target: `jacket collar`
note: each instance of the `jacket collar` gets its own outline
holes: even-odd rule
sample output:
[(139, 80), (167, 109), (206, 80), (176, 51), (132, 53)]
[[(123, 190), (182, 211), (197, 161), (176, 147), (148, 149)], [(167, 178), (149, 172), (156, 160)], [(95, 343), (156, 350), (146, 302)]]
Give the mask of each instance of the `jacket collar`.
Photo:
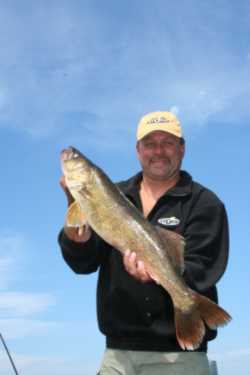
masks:
[[(191, 194), (192, 184), (192, 178), (190, 174), (184, 171), (181, 171), (180, 176), (180, 178), (177, 184), (172, 188), (168, 191), (166, 192), (165, 196), (180, 197), (184, 197), (190, 194)], [(124, 194), (130, 197), (134, 200), (137, 200), (139, 192), (139, 189), (140, 183), (142, 179), (142, 172), (140, 172), (128, 180), (126, 181), (120, 182), (118, 185), (120, 189), (124, 192)]]

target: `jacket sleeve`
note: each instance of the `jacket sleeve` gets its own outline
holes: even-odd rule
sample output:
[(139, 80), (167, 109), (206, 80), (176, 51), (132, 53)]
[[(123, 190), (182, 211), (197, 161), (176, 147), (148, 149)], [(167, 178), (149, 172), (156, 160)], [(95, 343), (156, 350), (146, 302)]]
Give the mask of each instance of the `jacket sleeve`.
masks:
[(186, 225), (184, 235), (186, 242), (184, 257), (185, 257), (185, 264), (184, 279), (190, 287), (198, 291), (205, 291), (214, 286), (224, 273), (228, 260), (229, 242), (228, 223), (226, 211), (224, 205), (219, 201), (209, 203), (196, 205), (195, 209), (193, 209)]
[(87, 242), (83, 243), (78, 243), (69, 239), (65, 233), (63, 229), (62, 229), (58, 236), (58, 240), (62, 253), (63, 258), (69, 266), (75, 273), (82, 274), (88, 274), (96, 271), (99, 267), (106, 260), (110, 248), (94, 231), (90, 238)]

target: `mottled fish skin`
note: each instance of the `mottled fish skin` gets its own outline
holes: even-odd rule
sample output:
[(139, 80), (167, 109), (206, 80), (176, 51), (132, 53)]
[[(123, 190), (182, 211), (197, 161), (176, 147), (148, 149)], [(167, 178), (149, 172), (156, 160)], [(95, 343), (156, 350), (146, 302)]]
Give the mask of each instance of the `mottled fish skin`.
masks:
[[(88, 223), (99, 236), (123, 254), (129, 249), (135, 252), (138, 258), (144, 262), (151, 277), (167, 291), (171, 297), (174, 306), (175, 314), (176, 333), (177, 339), (182, 349), (194, 350), (199, 347), (205, 334), (205, 323), (211, 328), (226, 324), (231, 318), (228, 314), (216, 304), (207, 298), (195, 292), (188, 287), (181, 276), (182, 264), (176, 259), (181, 258), (183, 263), (184, 239), (174, 232), (158, 229), (148, 222), (141, 213), (125, 196), (100, 168), (95, 165), (77, 150), (72, 147), (62, 151), (61, 156), (62, 169), (65, 176), (66, 184), (80, 210)], [(71, 225), (72, 220), (68, 216), (68, 224)], [(71, 211), (75, 211), (73, 206)], [(177, 260), (175, 264), (172, 260)], [(76, 222), (74, 217), (74, 226)]]

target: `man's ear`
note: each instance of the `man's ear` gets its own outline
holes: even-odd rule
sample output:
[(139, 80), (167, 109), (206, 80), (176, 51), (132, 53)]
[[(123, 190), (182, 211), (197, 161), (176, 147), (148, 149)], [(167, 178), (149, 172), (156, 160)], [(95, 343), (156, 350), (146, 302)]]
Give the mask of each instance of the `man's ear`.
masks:
[(137, 141), (136, 144), (136, 148), (137, 154), (139, 150), (138, 151), (139, 147), (139, 142), (141, 141)]
[(185, 147), (185, 143), (184, 143), (181, 145), (182, 157), (184, 157), (186, 148)]
[(182, 137), (180, 141), (180, 146), (182, 157), (183, 158), (184, 157), (186, 148), (185, 147), (185, 141)]

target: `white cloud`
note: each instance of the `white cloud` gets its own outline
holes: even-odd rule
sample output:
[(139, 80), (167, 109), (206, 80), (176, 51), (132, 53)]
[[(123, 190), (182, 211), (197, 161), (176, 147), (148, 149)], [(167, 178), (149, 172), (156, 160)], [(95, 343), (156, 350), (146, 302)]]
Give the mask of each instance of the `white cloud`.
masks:
[(48, 307), (55, 304), (55, 299), (52, 295), (43, 293), (37, 293), (11, 292), (2, 292), (0, 295), (0, 315), (5, 316), (24, 316), (31, 315), (36, 313), (45, 311)]
[(14, 263), (13, 259), (9, 256), (3, 256), (5, 257), (1, 257), (0, 262), (0, 288), (3, 288), (8, 282), (12, 277), (10, 270), (13, 270), (14, 264)]
[(250, 347), (249, 347), (247, 348), (246, 348), (230, 351), (227, 353), (227, 357), (228, 356), (233, 359), (234, 358), (241, 358), (246, 356), (247, 357), (250, 359)]
[(12, 282), (18, 278), (18, 276), (22, 262), (22, 251), (25, 245), (25, 240), (23, 236), (19, 234), (1, 233), (0, 236), (0, 247), (1, 251), (0, 258), (0, 289), (3, 289), (9, 286)]
[[(1, 5), (0, 34), (6, 36), (2, 41), (0, 52), (2, 67), (0, 75), (0, 84), (5, 95), (0, 117), (0, 126), (11, 126), (37, 136), (42, 136), (60, 132), (68, 137), (69, 132), (84, 132), (94, 139), (101, 138), (107, 126), (129, 132), (126, 112), (135, 118), (150, 110), (170, 108), (177, 109), (182, 121), (191, 126), (204, 125), (214, 116), (220, 121), (238, 121), (240, 117), (250, 117), (249, 106), (247, 100), (250, 93), (248, 61), (234, 58), (242, 53), (246, 56), (247, 52), (239, 50), (240, 43), (235, 43), (233, 35), (229, 37), (227, 27), (231, 20), (231, 16), (237, 14), (241, 18), (240, 11), (226, 5), (217, 7), (201, 4), (195, 8), (182, 4), (183, 11), (180, 15), (178, 4), (171, 6), (171, 23), (168, 23), (161, 7), (162, 1), (154, 8), (157, 25), (152, 19), (152, 14), (146, 7), (138, 13), (143, 22), (139, 24), (136, 16), (137, 6), (130, 15), (129, 9), (121, 13), (114, 7), (114, 14), (105, 11), (100, 17), (101, 10), (89, 1), (84, 7), (74, 2), (55, 2), (48, 8), (41, 4), (36, 7), (31, 7), (28, 12)], [(242, 32), (237, 37), (238, 42), (247, 35), (248, 24), (244, 22)], [(228, 113), (230, 108), (235, 108), (241, 105), (237, 116)], [(120, 13), (124, 22), (119, 22)], [(95, 120), (89, 121), (89, 114)], [(241, 10), (244, 16), (244, 5)]]
[(250, 350), (250, 346), (245, 348), (242, 348), (233, 350), (229, 350), (224, 352), (215, 353), (211, 353), (209, 356), (211, 360), (215, 360), (217, 364), (218, 370), (219, 375), (233, 375), (237, 374), (242, 375), (248, 375), (249, 373)]
[(26, 337), (30, 338), (35, 335), (45, 335), (49, 333), (51, 334), (53, 330), (64, 327), (60, 323), (51, 321), (46, 321), (31, 319), (0, 319), (1, 332), (5, 338), (9, 340), (16, 339), (22, 339)]
[(2, 91), (0, 87), (0, 112), (4, 106), (5, 100), (5, 95), (3, 91), (3, 89)]
[[(23, 355), (13, 352), (12, 355), (15, 364), (19, 372), (35, 375), (54, 375), (56, 368), (56, 373), (60, 373), (62, 375), (67, 375), (71, 374), (76, 375), (91, 375), (96, 374), (100, 363), (100, 359), (92, 358), (91, 359), (67, 358), (67, 359), (54, 356), (33, 356)], [(220, 375), (233, 375), (236, 373), (240, 375), (248, 375), (249, 368), (246, 361), (249, 360), (249, 349), (243, 349), (245, 350), (235, 351), (227, 354), (224, 358), (224, 364), (217, 359), (217, 367)], [(5, 354), (0, 352), (0, 371), (1, 375), (9, 375), (11, 368)], [(241, 358), (241, 361), (237, 360)], [(238, 357), (239, 353), (240, 357)]]
[(248, 348), (243, 348), (231, 350), (221, 353), (212, 353), (211, 356), (213, 359), (218, 360), (223, 360), (221, 359), (230, 360), (239, 359), (244, 357), (248, 357), (250, 360), (250, 347), (246, 347)]
[(173, 113), (177, 116), (178, 115), (180, 110), (178, 106), (173, 106), (168, 110)]
[(0, 233), (0, 247), (1, 249), (0, 260), (0, 324), (1, 330), (5, 330), (8, 337), (17, 338), (31, 334), (34, 332), (44, 332), (54, 326), (54, 323), (38, 321), (30, 319), (25, 320), (22, 318), (32, 316), (32, 318), (38, 314), (44, 314), (52, 306), (56, 305), (56, 298), (50, 293), (31, 291), (33, 292), (21, 291), (17, 291), (16, 288), (21, 279), (24, 284), (24, 276), (28, 275), (26, 262), (28, 257), (29, 245), (27, 238), (20, 233), (12, 234), (9, 229), (8, 233)]
[[(44, 357), (40, 356), (26, 356), (12, 353), (13, 360), (18, 371), (23, 374), (42, 375), (52, 375), (56, 374), (65, 375), (92, 375), (97, 373), (98, 367), (98, 363), (91, 362), (90, 360), (86, 361), (77, 358), (71, 359), (66, 359), (50, 356)], [(5, 355), (0, 353), (0, 371), (1, 375), (8, 375), (12, 374), (11, 369), (11, 365)]]

